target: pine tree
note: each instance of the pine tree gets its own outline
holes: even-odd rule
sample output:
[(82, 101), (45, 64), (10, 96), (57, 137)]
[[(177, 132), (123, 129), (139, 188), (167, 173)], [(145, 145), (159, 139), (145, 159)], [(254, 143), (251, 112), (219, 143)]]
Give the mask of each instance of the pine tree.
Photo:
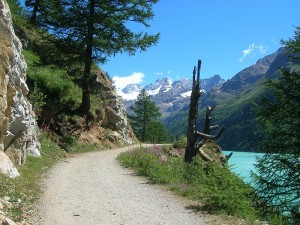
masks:
[(32, 9), (31, 12), (30, 19), (30, 23), (34, 25), (36, 25), (37, 21), (37, 17), (38, 13), (40, 10), (42, 2), (41, 0), (25, 0), (25, 6), (28, 8)]
[[(150, 96), (148, 94), (145, 89), (142, 89), (137, 98), (137, 99), (134, 104), (129, 108), (133, 111), (133, 115), (129, 115), (130, 122), (135, 134), (136, 134), (137, 138), (143, 142), (148, 141), (152, 141), (153, 138), (155, 138), (153, 130), (154, 126), (158, 122), (161, 115), (159, 111), (159, 108), (150, 100)], [(155, 127), (158, 128), (160, 127)]]
[(165, 143), (168, 141), (169, 135), (167, 130), (164, 124), (160, 121), (152, 121), (154, 122), (150, 123), (147, 129), (147, 132), (148, 134), (145, 141), (147, 142), (158, 143)]
[(258, 160), (257, 169), (258, 173), (254, 175), (255, 181), (255, 187), (258, 193), (266, 204), (279, 212), (287, 214), (295, 224), (300, 221), (300, 127), (300, 75), (299, 64), (300, 42), (300, 27), (297, 26), (294, 39), (281, 42), (285, 45), (285, 49), (291, 54), (291, 58), (290, 66), (280, 69), (281, 74), (278, 80), (271, 80), (266, 83), (273, 93), (272, 98), (263, 98), (260, 104), (257, 108), (258, 119), (263, 125), (267, 137), (262, 143), (261, 148), (265, 154)]
[(84, 115), (90, 115), (91, 100), (90, 99), (92, 71), (92, 67), (94, 63), (102, 63), (106, 61), (108, 56), (125, 52), (132, 55), (138, 50), (143, 51), (157, 43), (160, 34), (150, 35), (146, 32), (134, 32), (127, 27), (131, 23), (139, 23), (149, 28), (147, 21), (152, 19), (154, 15), (152, 11), (152, 6), (159, 0), (80, 0), (76, 1), (70, 0), (43, 0), (40, 5), (40, 12), (36, 17), (40, 26), (48, 31), (55, 36), (61, 46), (65, 45), (70, 48), (70, 54), (77, 55), (77, 61), (85, 63), (81, 81), (82, 85), (82, 102), (79, 108), (79, 112)]

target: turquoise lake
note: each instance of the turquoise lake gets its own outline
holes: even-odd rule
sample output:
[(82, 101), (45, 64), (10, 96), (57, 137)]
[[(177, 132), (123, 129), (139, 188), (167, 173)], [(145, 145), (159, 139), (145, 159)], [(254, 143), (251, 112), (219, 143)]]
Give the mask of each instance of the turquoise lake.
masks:
[[(233, 154), (231, 158), (229, 159), (228, 164), (232, 167), (230, 167), (232, 171), (239, 175), (246, 183), (250, 183), (251, 179), (250, 175), (252, 171), (256, 172), (255, 168), (255, 164), (257, 163), (256, 159), (257, 155), (259, 157), (263, 155), (264, 154), (259, 153), (245, 152), (233, 152)], [(227, 155), (231, 153), (231, 151), (223, 151), (224, 155)]]

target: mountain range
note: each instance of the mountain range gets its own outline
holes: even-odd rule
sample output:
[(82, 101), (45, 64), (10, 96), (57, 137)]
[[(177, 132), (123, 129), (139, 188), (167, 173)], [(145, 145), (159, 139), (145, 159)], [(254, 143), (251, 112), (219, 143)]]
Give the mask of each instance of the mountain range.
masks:
[[(201, 80), (201, 88), (203, 92), (200, 99), (198, 124), (199, 130), (203, 129), (206, 106), (217, 106), (213, 113), (213, 123), (220, 125), (224, 125), (226, 129), (219, 141), (220, 146), (227, 150), (252, 151), (258, 151), (258, 143), (264, 136), (261, 127), (255, 120), (255, 113), (254, 106), (259, 103), (262, 96), (268, 94), (268, 91), (264, 85), (264, 82), (269, 79), (277, 79), (280, 73), (278, 68), (283, 67), (299, 71), (300, 65), (291, 65), (288, 60), (289, 55), (285, 52), (284, 48), (280, 48), (274, 53), (266, 56), (260, 59), (254, 64), (242, 70), (226, 81), (222, 79), (220, 75), (216, 75), (208, 79)], [(159, 106), (162, 114), (162, 120), (168, 129), (171, 135), (177, 135), (175, 136), (185, 135), (186, 131), (192, 81), (188, 79), (183, 79), (173, 82), (169, 78), (164, 78), (144, 87), (152, 97), (151, 100)], [(142, 87), (136, 84), (132, 84), (123, 89), (121, 94), (124, 103), (127, 108), (133, 103), (134, 98), (130, 99), (125, 97), (137, 95)]]
[[(152, 101), (161, 108), (160, 109), (163, 118), (165, 118), (174, 112), (180, 109), (185, 106), (189, 99), (191, 92), (192, 84), (192, 80), (183, 78), (179, 80), (173, 82), (170, 78), (164, 78), (160, 79), (157, 79), (155, 83), (150, 84), (144, 87), (138, 84), (129, 84), (124, 88), (118, 91), (118, 93), (122, 98), (124, 104), (129, 111), (129, 106), (133, 104), (141, 90), (144, 88), (151, 97), (151, 101)], [(225, 80), (220, 77), (220, 75), (214, 75), (213, 77), (206, 79), (201, 79), (201, 87), (204, 92), (214, 89), (219, 89), (225, 81)]]

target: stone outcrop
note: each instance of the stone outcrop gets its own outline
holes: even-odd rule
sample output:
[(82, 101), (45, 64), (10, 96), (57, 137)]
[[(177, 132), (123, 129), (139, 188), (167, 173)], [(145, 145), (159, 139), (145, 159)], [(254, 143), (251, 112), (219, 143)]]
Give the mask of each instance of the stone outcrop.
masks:
[(105, 145), (105, 143), (111, 143), (120, 145), (125, 144), (131, 144), (137, 142), (137, 140), (129, 124), (127, 119), (127, 115), (125, 107), (121, 99), (117, 94), (114, 87), (112, 82), (102, 70), (98, 68), (96, 77), (92, 82), (93, 89), (98, 92), (97, 101), (92, 104), (95, 109), (95, 121), (89, 124), (86, 124), (86, 121), (81, 121), (77, 119), (75, 127), (68, 132), (79, 138), (78, 139), (80, 142), (95, 145)]
[(132, 143), (136, 142), (136, 138), (131, 129), (128, 122), (127, 117), (126, 109), (121, 99), (117, 94), (113, 86), (112, 82), (108, 78), (104, 72), (100, 70), (98, 74), (96, 82), (99, 87), (99, 90), (101, 90), (99, 97), (103, 100), (103, 108), (96, 111), (97, 115), (97, 119), (99, 123), (100, 123), (102, 127), (107, 127), (113, 131), (108, 134), (109, 139), (113, 142), (128, 144), (132, 144)]
[(26, 97), (29, 91), (26, 82), (26, 70), (27, 66), (22, 53), (22, 45), (15, 33), (13, 28), (11, 14), (7, 2), (4, 0), (0, 0), (0, 172), (4, 173), (11, 177), (15, 177), (18, 176), (18, 171), (11, 165), (22, 165), (26, 160), (26, 155), (30, 154), (34, 156), (40, 156), (40, 145), (38, 139), (38, 127), (34, 118), (35, 117), (31, 105)]

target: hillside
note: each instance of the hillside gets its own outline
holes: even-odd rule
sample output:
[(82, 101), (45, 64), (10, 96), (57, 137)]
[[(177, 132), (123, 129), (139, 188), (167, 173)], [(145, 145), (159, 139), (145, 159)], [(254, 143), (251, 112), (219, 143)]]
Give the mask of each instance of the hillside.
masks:
[(55, 38), (51, 35), (30, 24), (22, 14), (21, 9), (14, 1), (9, 1), (13, 10), (11, 14), (7, 2), (1, 0), (1, 30), (6, 31), (1, 33), (0, 43), (1, 49), (0, 66), (1, 64), (0, 97), (0, 156), (4, 163), (1, 164), (0, 171), (12, 177), (19, 175), (14, 166), (22, 165), (26, 162), (27, 155), (41, 156), (39, 137), (41, 133), (46, 134), (67, 152), (71, 152), (74, 145), (87, 145), (97, 148), (119, 145), (130, 144), (137, 141), (127, 120), (126, 109), (116, 93), (111, 81), (103, 71), (96, 64), (92, 65), (92, 69), (90, 81), (90, 111), (88, 115), (83, 115), (80, 110), (82, 98), (82, 75), (85, 66), (79, 62), (70, 62), (69, 56), (64, 49), (58, 47)]
[[(214, 113), (214, 123), (226, 126), (226, 130), (219, 141), (219, 144), (225, 149), (229, 150), (252, 151), (258, 151), (257, 144), (264, 134), (261, 133), (259, 125), (255, 121), (255, 113), (253, 109), (255, 105), (263, 95), (267, 93), (263, 83), (268, 79), (276, 79), (279, 75), (278, 67), (291, 66), (288, 60), (288, 54), (285, 53), (284, 48), (280, 48), (275, 52), (260, 59), (254, 64), (244, 69), (235, 75), (230, 80), (224, 81), (218, 74), (210, 78), (201, 80), (201, 88), (204, 92), (200, 99), (200, 110), (199, 129), (201, 130), (204, 123), (205, 110), (206, 106), (211, 106), (216, 105), (217, 107)], [(159, 106), (162, 114), (162, 120), (168, 129), (170, 134), (178, 137), (186, 134), (187, 119), (192, 82), (190, 79), (181, 79), (174, 82), (167, 78), (162, 78), (153, 83), (144, 87), (152, 97), (151, 99), (155, 104)], [(122, 90), (118, 90), (118, 93), (122, 98), (127, 110), (137, 96), (142, 87), (137, 84), (131, 84)]]
[[(255, 103), (259, 104), (259, 101), (262, 96), (268, 94), (268, 90), (265, 88), (264, 83), (267, 79), (276, 79), (279, 75), (278, 68), (284, 66), (293, 69), (299, 70), (299, 66), (295, 65), (291, 65), (288, 61), (288, 53), (287, 55), (282, 47), (278, 51), (257, 61), (257, 63), (243, 70), (224, 83), (219, 90), (212, 90), (202, 95), (200, 99), (200, 119), (198, 124), (200, 131), (204, 123), (205, 111), (206, 106), (213, 105), (217, 106), (213, 114), (215, 124), (224, 125), (226, 129), (219, 141), (220, 146), (224, 149), (228, 150), (247, 151), (260, 151), (257, 148), (257, 144), (264, 136), (259, 125), (255, 120), (256, 115), (254, 111)], [(170, 117), (165, 119), (164, 121), (171, 133), (178, 136), (186, 133), (186, 126), (188, 107), (184, 107), (184, 108)]]

